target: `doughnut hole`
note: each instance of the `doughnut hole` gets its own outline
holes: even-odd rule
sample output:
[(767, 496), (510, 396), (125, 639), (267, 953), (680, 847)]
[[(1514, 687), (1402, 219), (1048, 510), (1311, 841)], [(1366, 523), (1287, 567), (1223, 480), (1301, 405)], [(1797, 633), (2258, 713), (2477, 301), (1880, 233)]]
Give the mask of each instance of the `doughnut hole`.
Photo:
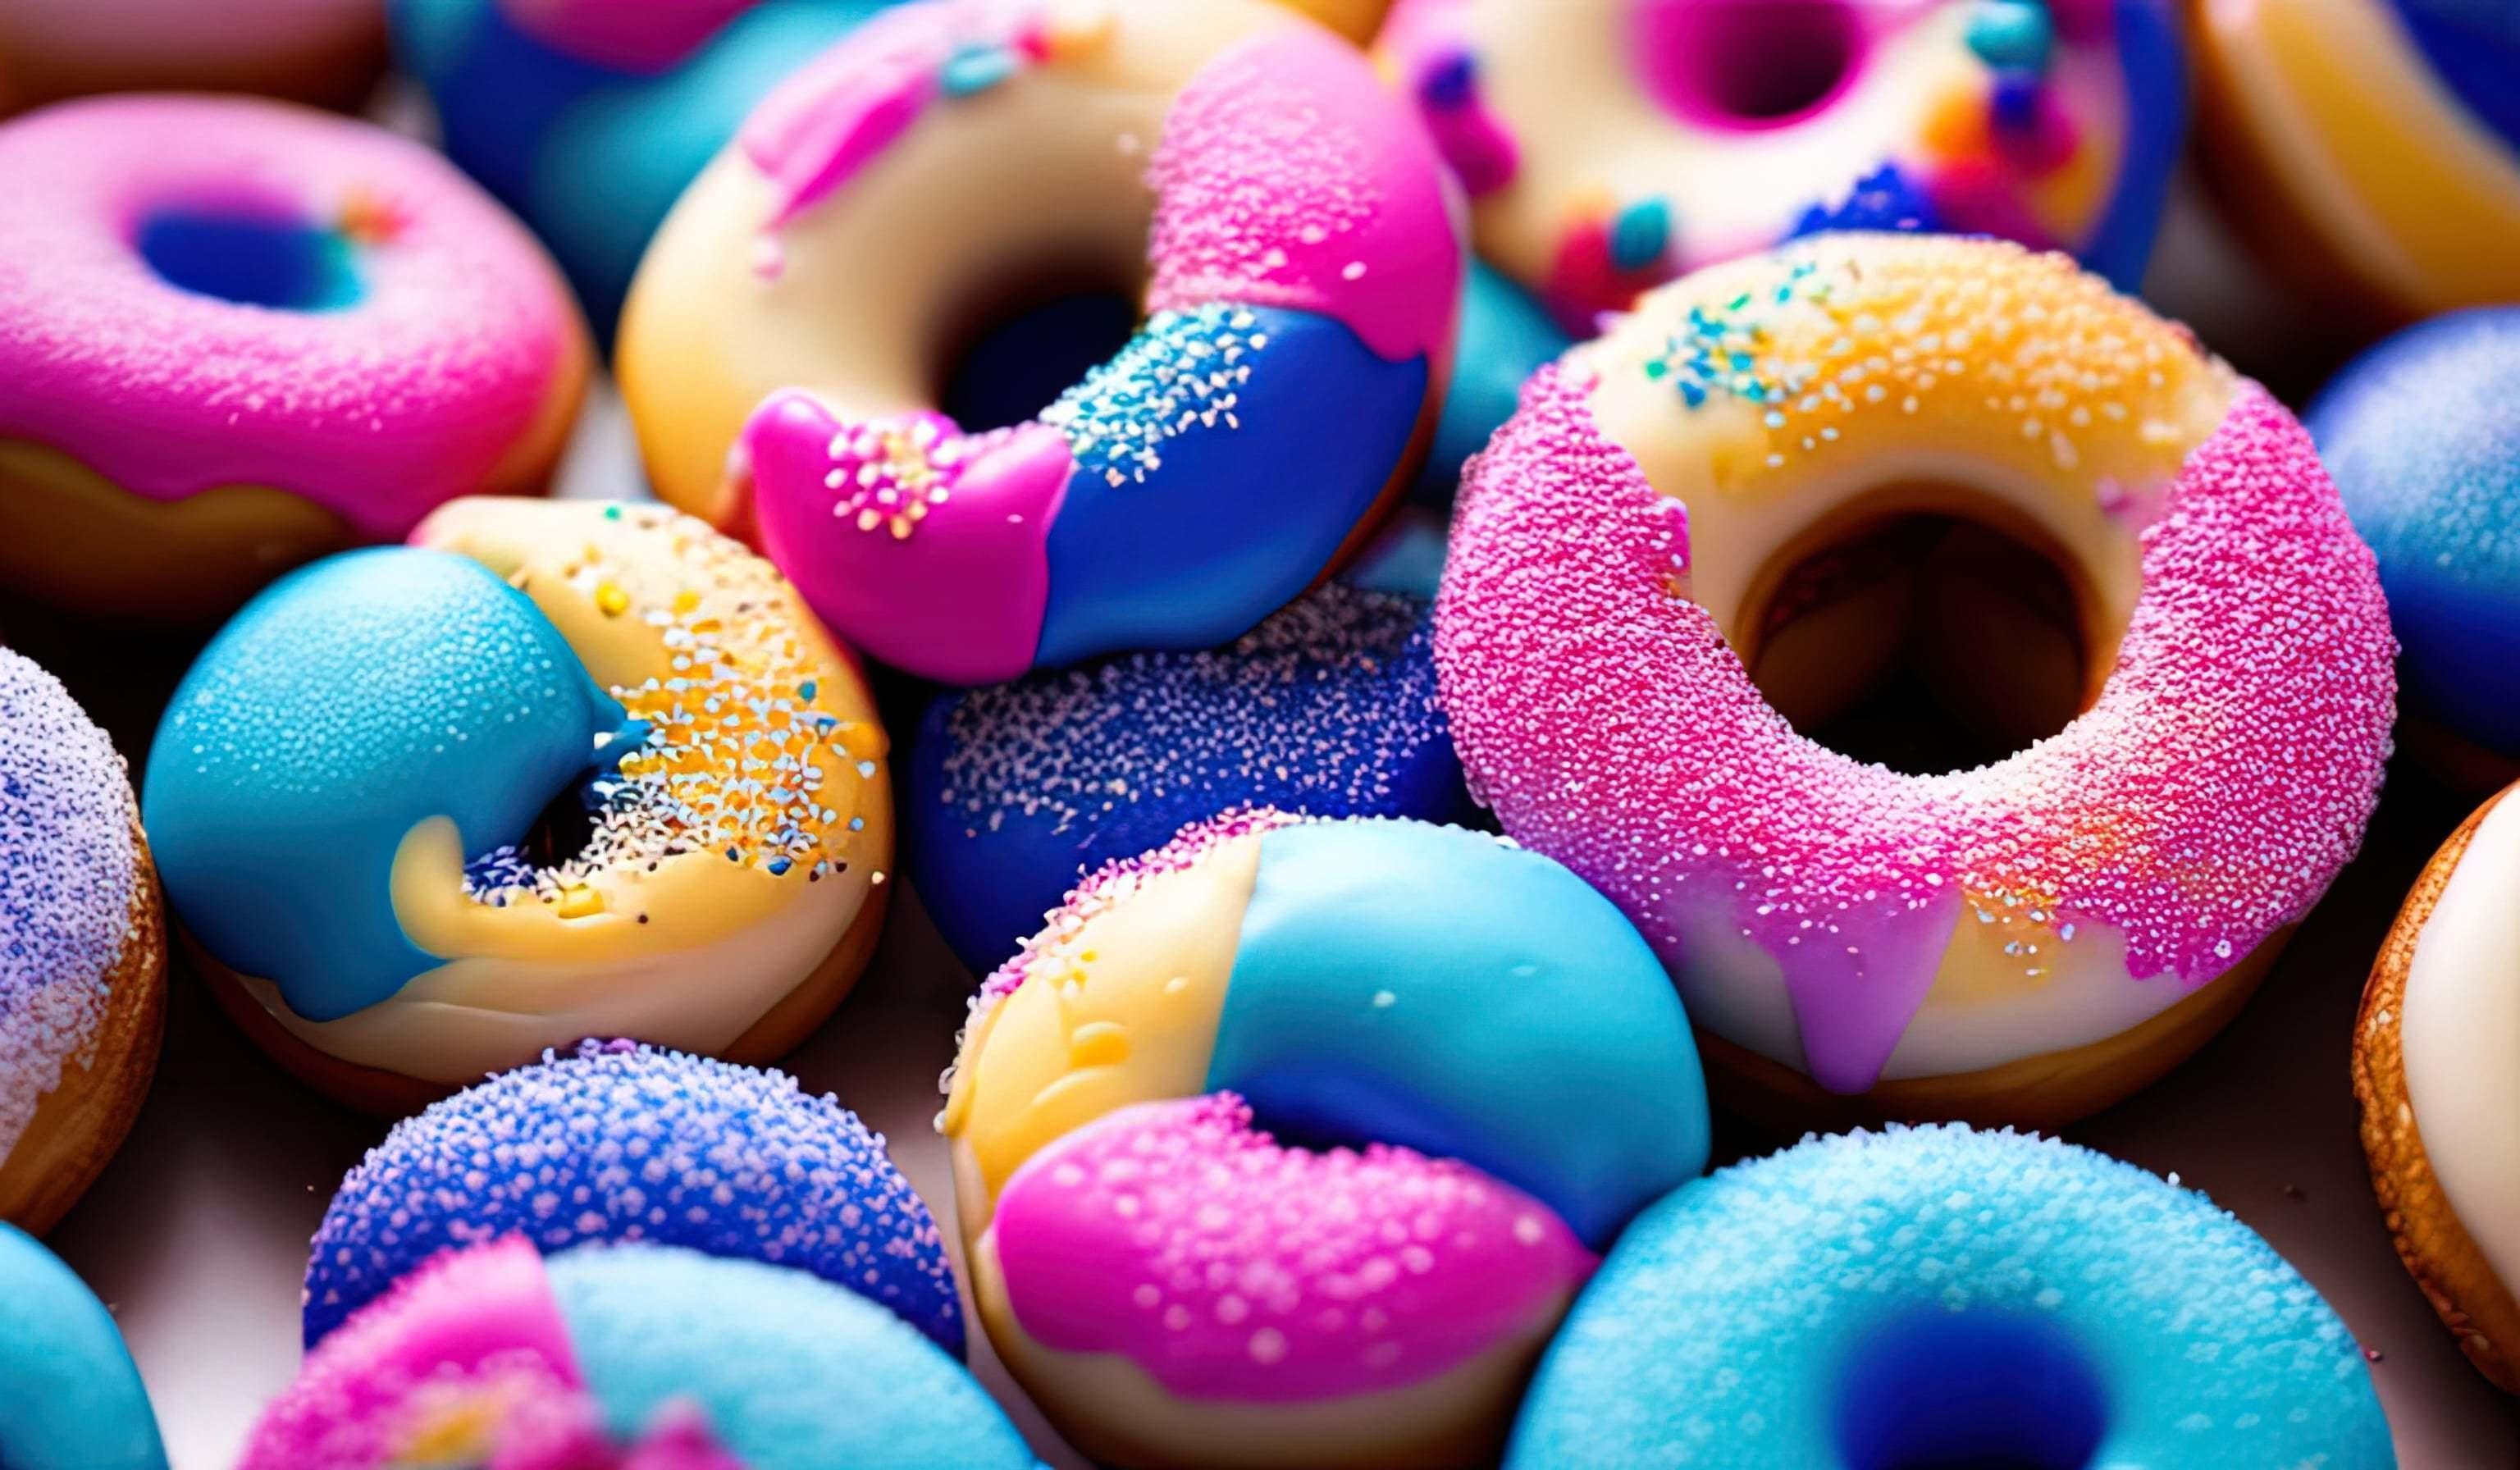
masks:
[[(2093, 598), (2042, 533), (2012, 518), (1937, 511), (1866, 513), (1800, 537), (1761, 568), (1738, 624), (1744, 661), (1767, 699), (1802, 734), (1843, 754), (1915, 776), (1966, 770), (2003, 758), (2063, 730), (2097, 694), (2109, 657), (2121, 628), (2100, 628)], [(1901, 492), (1894, 501), (1950, 506), (1954, 494)]]
[(135, 231), (132, 245), (158, 279), (179, 290), (244, 305), (303, 312), (335, 311), (355, 304), (365, 294), (348, 240), (338, 231), (310, 224), (283, 210), (248, 205), (165, 207), (143, 216)]
[(968, 304), (966, 316), (950, 330), (934, 401), (968, 433), (1009, 426), (1034, 418), (1094, 368), (1117, 354), (1139, 327), (1138, 283), (1112, 279), (1086, 266), (1060, 262), (1014, 276), (993, 293)]
[(1842, 1364), (1835, 1396), (1834, 1437), (1845, 1470), (2083, 1470), (2097, 1452), (2107, 1421), (2106, 1396), (2087, 1356), (2056, 1324), (2043, 1317), (1920, 1308), (1866, 1335)]
[(1746, 131), (1789, 126), (1819, 113), (1848, 88), (1860, 67), (1867, 39), (1857, 6), (1848, 0), (1653, 0), (1634, 10), (1631, 51), (1646, 92), (1679, 118), (1700, 126)]

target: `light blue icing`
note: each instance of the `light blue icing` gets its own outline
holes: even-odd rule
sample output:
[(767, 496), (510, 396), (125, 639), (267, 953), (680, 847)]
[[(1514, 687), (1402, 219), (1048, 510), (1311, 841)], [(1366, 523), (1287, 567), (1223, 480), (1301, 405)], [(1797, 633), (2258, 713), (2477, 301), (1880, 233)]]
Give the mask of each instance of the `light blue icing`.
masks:
[(336, 1019), (385, 999), (439, 961), (404, 935), (388, 893), (395, 852), (409, 831), (431, 816), (453, 818), (468, 856), (518, 840), (552, 799), (597, 766), (600, 736), (610, 761), (634, 746), (637, 731), (534, 603), (477, 561), (444, 552), (391, 547), (336, 556), (284, 578), (255, 599), (204, 649), (173, 696), (151, 750), (142, 813), (169, 902), (197, 940), (229, 967), (273, 981), (293, 1012), (313, 1020)]
[(1823, 1137), (1688, 1185), (1638, 1218), (1584, 1293), (1543, 1359), (1510, 1444), (1507, 1470), (1669, 1467), (1868, 1467), (1964, 1464), (2201, 1470), (2318, 1465), (2324, 1470), (2376, 1470), (2394, 1464), (2388, 1432), (2357, 1342), (2316, 1290), (2252, 1231), (2203, 1198), (2103, 1155), (2055, 1141), (1951, 1126)]
[(750, 1470), (1027, 1470), (1038, 1463), (1002, 1410), (960, 1364), (884, 1308), (805, 1272), (750, 1261), (715, 1259), (675, 1246), (582, 1246), (548, 1261), (548, 1275), (581, 1372), (603, 1408), (608, 1433), (627, 1442), (674, 1400), (698, 1405), (719, 1442)]
[(1610, 903), (1554, 861), (1484, 834), (1406, 821), (1299, 824), (1266, 833), (1205, 1087), (1243, 1094), (1263, 1125), (1296, 1140), (1391, 1143), (1467, 1162), (1539, 1197), (1598, 1250), (1634, 1212), (1705, 1167), (1710, 1128), (1701, 1069), (1678, 997), (1650, 949)]
[(39, 1242), (14, 1226), (0, 1222), (0, 1465), (9, 1470), (164, 1470), (167, 1462), (153, 1410), (136, 1368), (110, 1313), (78, 1277)]
[(1521, 385), (1536, 369), (1559, 357), (1572, 343), (1537, 298), (1483, 262), (1473, 259), (1463, 279), (1459, 348), (1427, 461), (1414, 491), (1423, 499), (1449, 503), (1456, 490), (1463, 465), (1518, 408)]

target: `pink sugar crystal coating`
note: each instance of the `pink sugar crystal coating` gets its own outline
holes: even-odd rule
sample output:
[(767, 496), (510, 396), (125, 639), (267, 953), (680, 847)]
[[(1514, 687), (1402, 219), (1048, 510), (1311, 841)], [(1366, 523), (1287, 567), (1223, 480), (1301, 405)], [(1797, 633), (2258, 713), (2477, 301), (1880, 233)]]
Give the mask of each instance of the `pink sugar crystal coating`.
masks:
[(1025, 1332), (1055, 1351), (1124, 1354), (1169, 1391), (1190, 1399), (1280, 1403), (1377, 1392), (1423, 1380), (1509, 1340), (1536, 1344), (1597, 1262), (1547, 1206), (1466, 1165), (1382, 1145), (1317, 1153), (1282, 1146), (1252, 1128), (1250, 1109), (1230, 1092), (1125, 1108), (1058, 1140), (1026, 1163), (1008, 1183), (991, 1225), (1012, 1310)]
[[(0, 441), (21, 438), (57, 449), (135, 495), (163, 502), (231, 483), (278, 487), (338, 513), (370, 539), (399, 538), (441, 501), (478, 490), (543, 417), (548, 397), (583, 357), (583, 330), (559, 273), (525, 230), (441, 156), (378, 127), (259, 99), (174, 95), (109, 97), (52, 107), (0, 132)], [(132, 242), (151, 213), (179, 207), (347, 233), (365, 291), (357, 302), (335, 310), (296, 311), (243, 304), (184, 290), (158, 278)]]
[(1324, 30), (1291, 27), (1244, 42), (1203, 67), (1173, 103), (1148, 174), (1159, 199), (1149, 245), (1151, 312), (1224, 302), (1322, 312), (1345, 324), (1386, 361), (1449, 353), (1464, 252), (1445, 190), (1444, 166), (1431, 141), (1405, 106), (1382, 90), (1368, 61)]
[(2032, 905), (2053, 914), (2061, 936), (2107, 925), (2124, 934), (2129, 974), (2204, 984), (2312, 907), (2356, 849), (2377, 797), (2394, 711), (2393, 641), (2374, 570), (2301, 425), (2256, 384), (2241, 383), (2226, 422), (2185, 463), (2157, 520), (2142, 531), (2142, 593), (2098, 701), (2056, 735), (1978, 771), (1912, 778), (1845, 758), (1799, 735), (1766, 702), (1705, 609), (1664, 590), (1684, 532), (1627, 452), (1601, 434), (1582, 385), (1552, 366), (1527, 384), (1521, 409), (1468, 473), (1438, 604), (1437, 653), (1443, 691), (1466, 770), (1512, 837), (1566, 864), (1613, 899), (1674, 968), (1688, 963), (1686, 933), (1730, 930), (1757, 943), (1780, 962), (1814, 1078), (1838, 1091), (1868, 1088), (1915, 1011), (1965, 902)]

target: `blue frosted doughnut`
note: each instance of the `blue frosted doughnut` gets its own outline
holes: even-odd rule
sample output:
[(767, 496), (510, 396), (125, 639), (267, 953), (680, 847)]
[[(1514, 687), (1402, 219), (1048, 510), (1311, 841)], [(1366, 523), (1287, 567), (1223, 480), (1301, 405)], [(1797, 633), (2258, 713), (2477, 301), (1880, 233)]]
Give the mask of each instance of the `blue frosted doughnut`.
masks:
[(2356, 1341), (2317, 1292), (2256, 1234), (2206, 1199), (2090, 1150), (2033, 1136), (1946, 1126), (1822, 1137), (1684, 1187), (1641, 1216), (1606, 1261), (1542, 1361), (1507, 1459), (1508, 1470), (1635, 1467), (2143, 1466), (2155, 1470), (2317, 1464), (2334, 1470), (2393, 1466), (2388, 1432)]
[(706, 1467), (710, 1470), (1023, 1470), (1038, 1465), (1006, 1416), (962, 1366), (893, 1315), (841, 1288), (795, 1270), (653, 1244), (584, 1246), (548, 1260), (512, 1235), (431, 1260), (309, 1353), (297, 1380), (270, 1405), (249, 1440), (239, 1470), (378, 1470), (412, 1465)]
[(492, 1078), (399, 1124), (340, 1184), (312, 1242), (305, 1283), (302, 1334), (310, 1347), (435, 1252), (516, 1232), (550, 1254), (589, 1241), (649, 1241), (794, 1268), (838, 1283), (886, 1307), (956, 1356), (965, 1344), (959, 1298), (934, 1220), (887, 1156), (883, 1140), (829, 1096), (808, 1096), (789, 1076), (620, 1042), (586, 1042), (574, 1052)]
[(167, 1462), (155, 1416), (136, 1368), (110, 1313), (78, 1276), (32, 1236), (0, 1222), (0, 1464), (12, 1470), (164, 1470)]
[(569, 4), (544, 0), (394, 0), (389, 11), (397, 56), (428, 89), (436, 106), (444, 147), (455, 161), (525, 219), (559, 258), (601, 335), (608, 336), (642, 251), (675, 200), (766, 91), (796, 63), (836, 38), (890, 0), (715, 0), (660, 6)]
[(2392, 336), (2346, 367), (2305, 418), (2359, 534), (2373, 550), (2401, 651), (2400, 672), (2411, 705), (2504, 757), (2520, 757), (2520, 308), (2476, 309), (2435, 319)]
[(1429, 598), (1326, 584), (1234, 644), (1214, 651), (1138, 653), (980, 690), (945, 691), (927, 709), (907, 762), (906, 824), (913, 879), (930, 917), (965, 963), (983, 973), (1008, 957), (1087, 870), (1160, 846), (1184, 825), (1239, 805), (1262, 804), (1317, 816), (1402, 816), (1448, 822), (1467, 815), (1468, 802), (1436, 694)]

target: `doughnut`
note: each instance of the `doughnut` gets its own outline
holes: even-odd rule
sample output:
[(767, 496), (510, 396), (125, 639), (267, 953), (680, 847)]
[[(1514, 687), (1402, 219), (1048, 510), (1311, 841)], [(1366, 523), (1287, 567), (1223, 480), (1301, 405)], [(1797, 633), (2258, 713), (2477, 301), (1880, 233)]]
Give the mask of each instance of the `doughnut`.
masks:
[(2520, 776), (2520, 308), (2482, 308), (2430, 321), (2388, 339), (2354, 362), (2315, 401), (2305, 419), (2359, 533), (2374, 551), (2400, 650), (2399, 669), (2413, 719), (2401, 724), (2402, 736), (2414, 751), (2466, 785), (2489, 790)]
[(1321, 817), (1384, 816), (1445, 821), (1471, 816), (1435, 690), (1431, 596), (1372, 592), (1331, 582), (1291, 604), (1226, 648), (1192, 653), (1137, 653), (979, 690), (944, 691), (928, 705), (912, 742), (905, 780), (905, 839), (915, 890), (949, 946), (976, 972), (985, 974), (1015, 950), (1087, 871), (1161, 845), (1180, 827), (1236, 805), (1266, 805)]
[[(1354, 550), (1422, 459), (1443, 394), (1462, 268), (1441, 163), (1423, 131), (1358, 52), (1283, 9), (1255, 0), (1102, 0), (1035, 6), (949, 0), (882, 14), (783, 82), (677, 203), (643, 262), (622, 321), (617, 365), (650, 477), (664, 500), (753, 534), (836, 632), (878, 660), (939, 682), (976, 686), (1120, 650), (1209, 648), (1243, 634)], [(999, 421), (960, 423), (939, 388), (989, 313), (1086, 283), (1125, 281), (1146, 320), (1120, 349), (1040, 408), (1013, 380), (1040, 374), (1040, 352), (1004, 352), (965, 412)]]
[[(39, 1233), (50, 1228), (93, 1181), (129, 1131), (153, 1077), (163, 1026), (167, 961), (160, 898), (124, 761), (55, 678), (17, 652), (0, 647), (0, 1219)], [(0, 1431), (0, 1463), (17, 1465)]]
[(1940, 1126), (1815, 1137), (1780, 1153), (1726, 1169), (1652, 1205), (1617, 1243), (1544, 1358), (1514, 1431), (1506, 1470), (1640, 1466), (2321, 1466), (2328, 1470), (2387, 1470), (2397, 1462), (2360, 1347), (2320, 1294), (2250, 1228), (2201, 1195), (2088, 1149), (2031, 1136)]
[(1589, 336), (1600, 312), (1625, 310), (1640, 292), (1677, 276), (1821, 230), (1892, 228), (1990, 235), (2070, 251), (2128, 291), (2143, 273), (2184, 130), (2186, 74), (2173, 0), (1932, 0), (1895, 5), (1847, 0), (1575, 0), (1537, 6), (1514, 0), (1400, 0), (1376, 45), (1385, 72), (1412, 96), (1470, 199), (1478, 254), (1540, 297), (1569, 330)]
[(2499, 1049), (2520, 995), (2520, 928), (2511, 905), (2515, 874), (2520, 874), (2520, 802), (2507, 787), (2465, 820), (2420, 872), (2382, 947), (2362, 996), (2352, 1065), (2362, 1141), (2376, 1192), (2398, 1254), (2469, 1359), (2498, 1389), (2520, 1394), (2520, 1225), (2510, 1205), (2519, 1180), (2507, 1119), (2520, 1079)]
[(211, 7), (195, 0), (13, 0), (0, 10), (0, 115), (77, 95), (153, 90), (262, 93), (324, 106), (352, 109), (366, 96), (384, 67), (385, 31), (382, 0), (223, 0)]
[(462, 493), (541, 493), (577, 411), (589, 361), (584, 329), (551, 261), (517, 223), (436, 154), (370, 125), (265, 100), (156, 95), (66, 103), (0, 126), (0, 582), (80, 610), (136, 619), (194, 620), (225, 614), (283, 569), (357, 542), (400, 539), (433, 507)]
[(1261, 808), (1189, 826), (1165, 848), (1102, 869), (981, 991), (949, 1080), (945, 1113), (971, 1292), (997, 1355), (1074, 1445), (1100, 1461), (1181, 1466), (1457, 1464), (1492, 1456), (1522, 1375), (1600, 1250), (1636, 1209), (1703, 1169), (1709, 1141), (1702, 1079), (1676, 995), (1630, 925), (1557, 864), (1480, 833), (1399, 820), (1304, 821)]
[(393, 0), (390, 11), (397, 54), (429, 91), (449, 156), (533, 226), (565, 269), (599, 334), (608, 336), (640, 255), (683, 188), (733, 135), (747, 110), (792, 67), (881, 7), (885, 0), (705, 0), (658, 6), (623, 5), (601, 0)]
[[(1681, 987), (1729, 1102), (1774, 1126), (1897, 1116), (2052, 1126), (2105, 1106), (2174, 1066), (2229, 1016), (2357, 847), (2377, 798), (2394, 708), (2393, 643), (2374, 567), (2299, 424), (2262, 390), (2068, 259), (2001, 242), (1853, 234), (1825, 236), (1700, 273), (1647, 296), (1629, 320), (1539, 374), (1464, 487), (1436, 617), (1439, 688), (1467, 776), (1510, 836), (1595, 883), (1639, 926)], [(2027, 747), (1973, 769), (1916, 776), (1851, 758), (1803, 735), (1925, 615), (1841, 590), (1881, 537), (1931, 520), (2046, 550), (2060, 570), (2064, 656), (2088, 655), (2055, 682), (2053, 724), (2018, 730)], [(1961, 697), (2002, 719), (2032, 687), (2006, 659), (2041, 620), (1972, 613), (1941, 633)]]
[(892, 838), (885, 737), (859, 671), (766, 562), (693, 519), (659, 507), (468, 498), (440, 509), (405, 547), (351, 553), (298, 571), (264, 593), (210, 642), (175, 692), (154, 744), (142, 805), (171, 904), (213, 992), (253, 1038), (314, 1087), (360, 1106), (405, 1114), (457, 1087), (596, 1034), (751, 1062), (783, 1054), (827, 1016), (865, 965), (880, 923)]
[(879, 1305), (801, 1270), (658, 1244), (582, 1245), (548, 1258), (512, 1233), (429, 1260), (326, 1338), (252, 1430), (238, 1470), (380, 1470), (420, 1464), (693, 1470), (1038, 1470), (1012, 1424), (960, 1364)]
[(1485, 263), (1472, 259), (1465, 274), (1461, 315), (1459, 355), (1417, 492), (1419, 500), (1450, 503), (1465, 463), (1515, 411), (1522, 385), (1532, 372), (1562, 354), (1573, 342), (1537, 300)]
[(166, 1470), (167, 1461), (151, 1403), (112, 1315), (71, 1270), (27, 1233), (0, 1222), (0, 1461), (15, 1470)]
[(2520, 232), (2520, 33), (2507, 7), (2455, 0), (2188, 0), (2199, 74), (2199, 154), (2226, 218), (2268, 267), (2292, 278), (2323, 308), (2360, 321), (2404, 321), (2458, 308), (2520, 300), (2520, 261), (2502, 244)]
[(310, 1247), (304, 1297), (304, 1341), (310, 1348), (434, 1253), (516, 1233), (549, 1255), (588, 1242), (643, 1241), (765, 1262), (812, 1273), (878, 1302), (959, 1359), (965, 1347), (960, 1302), (935, 1222), (886, 1155), (883, 1140), (829, 1096), (808, 1097), (788, 1076), (622, 1042), (590, 1042), (478, 1084), (398, 1124), (338, 1189)]

